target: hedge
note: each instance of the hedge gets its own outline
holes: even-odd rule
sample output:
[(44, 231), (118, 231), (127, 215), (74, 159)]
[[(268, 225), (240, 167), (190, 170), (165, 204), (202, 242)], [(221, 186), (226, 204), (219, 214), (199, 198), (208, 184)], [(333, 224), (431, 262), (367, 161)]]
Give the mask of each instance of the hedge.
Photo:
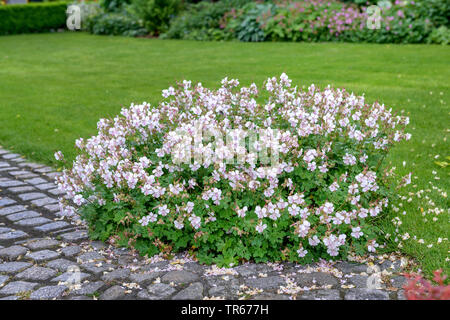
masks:
[(46, 32), (55, 29), (65, 27), (67, 16), (66, 17), (67, 2), (47, 2), (45, 3), (32, 3), (21, 5), (12, 5), (0, 6), (0, 35), (37, 32)]

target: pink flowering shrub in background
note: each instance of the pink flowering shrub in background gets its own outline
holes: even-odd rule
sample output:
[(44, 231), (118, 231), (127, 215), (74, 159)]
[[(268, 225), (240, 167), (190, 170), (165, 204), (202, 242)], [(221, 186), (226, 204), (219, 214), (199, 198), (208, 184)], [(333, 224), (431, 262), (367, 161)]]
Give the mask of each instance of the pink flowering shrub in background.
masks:
[[(136, 248), (141, 254), (150, 256), (163, 252), (190, 250), (202, 262), (229, 266), (245, 260), (260, 262), (285, 260), (308, 263), (321, 258), (328, 259), (345, 258), (350, 250), (359, 254), (376, 251), (381, 233), (375, 221), (389, 209), (389, 201), (396, 189), (410, 182), (410, 175), (398, 182), (391, 168), (383, 168), (383, 160), (392, 146), (411, 137), (404, 130), (410, 119), (394, 114), (390, 108), (378, 103), (368, 104), (363, 97), (329, 87), (321, 90), (312, 85), (306, 91), (294, 86), (284, 73), (280, 78), (269, 78), (261, 89), (254, 84), (241, 88), (237, 80), (224, 79), (220, 88), (214, 91), (187, 81), (163, 91), (163, 99), (157, 106), (145, 103), (122, 109), (121, 114), (113, 119), (101, 119), (98, 123), (98, 134), (86, 140), (78, 139), (76, 145), (80, 152), (71, 168), (67, 168), (57, 180), (59, 187), (67, 194), (60, 200), (64, 214), (73, 214), (77, 205), (82, 218), (89, 224), (90, 237)], [(231, 132), (270, 132), (264, 139), (238, 144), (236, 134), (229, 144), (223, 145), (202, 141), (180, 147), (198, 127), (226, 136)], [(279, 160), (270, 164), (262, 160), (259, 149), (270, 145), (270, 155), (278, 155)], [(190, 162), (175, 161), (185, 151), (194, 155)], [(238, 150), (241, 156), (238, 162), (234, 152)], [(59, 151), (56, 158), (63, 159)]]
[(262, 22), (261, 26), (264, 30), (266, 39), (274, 41), (336, 41), (359, 42), (390, 43), (423, 43), (433, 28), (433, 23), (425, 17), (427, 12), (432, 10), (428, 10), (425, 4), (421, 3), (417, 4), (413, 1), (392, 1), (390, 7), (380, 7), (379, 17), (380, 21), (379, 29), (368, 29), (367, 22), (374, 12), (368, 12), (368, 7), (359, 7), (354, 4), (344, 3), (340, 1), (322, 0), (292, 1), (288, 0), (278, 6), (276, 13), (271, 16), (261, 17)]

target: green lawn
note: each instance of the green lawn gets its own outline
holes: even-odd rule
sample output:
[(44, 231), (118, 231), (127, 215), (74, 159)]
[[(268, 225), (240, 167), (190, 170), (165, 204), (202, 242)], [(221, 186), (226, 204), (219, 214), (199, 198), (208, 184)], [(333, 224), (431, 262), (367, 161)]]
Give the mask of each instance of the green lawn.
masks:
[[(53, 153), (61, 149), (69, 159), (74, 157), (73, 141), (79, 137), (88, 137), (96, 132), (96, 123), (99, 118), (116, 115), (122, 106), (127, 106), (132, 102), (158, 102), (161, 90), (179, 80), (188, 79), (201, 82), (206, 86), (217, 86), (224, 76), (238, 78), (244, 85), (254, 81), (259, 85), (268, 77), (286, 72), (296, 84), (307, 85), (314, 83), (321, 86), (331, 84), (366, 96), (371, 101), (377, 99), (396, 110), (404, 109), (411, 117), (410, 131), (413, 135), (412, 140), (397, 147), (389, 159), (404, 173), (413, 170), (417, 187), (411, 190), (431, 189), (418, 200), (416, 196), (407, 206), (408, 212), (403, 218), (402, 230), (426, 242), (421, 244), (413, 240), (406, 241), (402, 250), (418, 259), (426, 273), (442, 267), (449, 274), (448, 242), (450, 226), (448, 199), (442, 193), (449, 188), (449, 167), (441, 168), (433, 162), (450, 156), (447, 140), (449, 132), (449, 110), (450, 48), (446, 46), (406, 45), (273, 43), (192, 42), (93, 36), (81, 33), (68, 33), (0, 37), (0, 144), (38, 161), (54, 164)], [(445, 210), (434, 221), (430, 215), (425, 223), (419, 207), (427, 208), (427, 195), (434, 200), (436, 206)], [(431, 188), (429, 181), (444, 191), (440, 192)], [(439, 237), (444, 239), (440, 244), (436, 243)], [(434, 242), (432, 249), (426, 246)]]

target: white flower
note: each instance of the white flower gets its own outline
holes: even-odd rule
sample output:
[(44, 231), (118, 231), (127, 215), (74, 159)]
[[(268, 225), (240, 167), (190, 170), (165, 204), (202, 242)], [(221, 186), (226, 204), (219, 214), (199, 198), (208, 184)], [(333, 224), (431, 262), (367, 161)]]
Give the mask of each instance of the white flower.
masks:
[(301, 248), (297, 250), (298, 255), (300, 258), (305, 257), (305, 255), (309, 252), (305, 249)]
[(54, 155), (55, 159), (59, 161), (60, 161), (64, 160), (64, 156), (61, 151), (57, 151)]
[(320, 240), (317, 235), (315, 235), (311, 238), (308, 238), (308, 241), (311, 246), (317, 246), (320, 242)]
[(164, 206), (160, 206), (158, 210), (158, 212), (161, 216), (165, 216), (171, 211), (169, 210), (167, 205), (162, 205)]
[(333, 213), (334, 209), (334, 205), (330, 202), (325, 202), (325, 203), (322, 208), (322, 209), (324, 213), (329, 214)]
[(148, 222), (155, 222), (157, 219), (157, 215), (153, 213), (149, 213), (149, 215), (145, 216), (139, 220), (139, 222), (142, 226), (146, 226), (150, 223)]
[(258, 233), (262, 233), (267, 227), (267, 225), (266, 224), (262, 224), (262, 222), (258, 222), (260, 223), (256, 226), (256, 230)]
[(368, 247), (368, 251), (370, 252), (374, 252), (372, 253), (376, 252), (376, 248), (380, 246), (376, 243), (376, 241), (375, 240), (371, 240), (370, 242), (369, 240)]
[(179, 229), (183, 229), (184, 225), (183, 223), (178, 221), (179, 220), (175, 220), (174, 222), (175, 228)]
[(356, 163), (356, 159), (353, 155), (346, 153), (344, 157), (343, 156), (343, 160), (344, 164), (349, 165), (355, 165)]
[(336, 181), (334, 182), (329, 186), (329, 190), (332, 192), (334, 192), (338, 190), (339, 189), (339, 185)]
[(354, 227), (356, 228), (352, 228), (352, 231), (351, 236), (357, 239), (361, 237), (363, 234), (363, 232), (361, 232), (361, 228), (359, 227)]
[(261, 208), (260, 206), (256, 206), (255, 211), (255, 212), (259, 219), (261, 219), (265, 217), (266, 217), (267, 213), (267, 209), (265, 208)]
[(191, 215), (188, 219), (191, 223), (191, 226), (195, 229), (199, 229), (201, 225), (201, 218), (195, 215)]
[(246, 214), (246, 213), (248, 210), (247, 206), (245, 206), (241, 209), (238, 209), (237, 212), (238, 216), (242, 218), (244, 218)]

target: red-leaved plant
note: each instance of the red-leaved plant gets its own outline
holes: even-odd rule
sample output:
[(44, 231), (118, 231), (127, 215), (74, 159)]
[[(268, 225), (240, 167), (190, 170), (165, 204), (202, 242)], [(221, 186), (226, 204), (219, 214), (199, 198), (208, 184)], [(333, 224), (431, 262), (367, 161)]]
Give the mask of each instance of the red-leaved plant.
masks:
[(434, 271), (434, 276), (433, 281), (438, 284), (436, 286), (431, 282), (424, 279), (420, 275), (416, 274), (404, 274), (409, 280), (407, 284), (403, 287), (405, 290), (405, 297), (409, 300), (450, 300), (450, 285), (445, 285), (444, 282), (448, 276), (442, 276), (442, 269)]

